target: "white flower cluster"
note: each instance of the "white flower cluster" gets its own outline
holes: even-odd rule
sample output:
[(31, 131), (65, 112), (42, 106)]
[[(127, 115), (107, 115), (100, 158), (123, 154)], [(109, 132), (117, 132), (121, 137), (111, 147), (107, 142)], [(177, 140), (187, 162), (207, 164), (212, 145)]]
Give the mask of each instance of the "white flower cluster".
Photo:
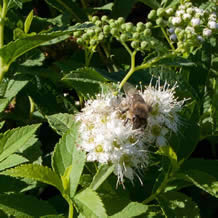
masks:
[[(208, 10), (204, 10), (200, 8), (194, 7), (191, 2), (188, 1), (183, 4), (179, 5), (176, 11), (174, 11), (174, 15), (170, 14), (171, 15), (172, 15), (169, 19), (170, 26), (169, 31), (170, 35), (170, 39), (175, 42), (176, 40), (178, 49), (178, 51), (182, 51), (183, 52), (190, 48), (190, 47), (199, 45), (199, 43), (200, 43), (212, 35), (218, 28), (217, 18), (215, 12), (209, 12)], [(170, 10), (168, 9), (167, 8), (166, 13)]]
[(152, 105), (152, 112), (150, 113), (147, 121), (148, 123), (146, 128), (133, 129), (133, 124), (131, 121), (127, 121), (124, 115), (120, 110), (118, 106), (122, 100), (126, 100), (127, 97), (116, 97), (111, 94), (105, 95), (104, 94), (100, 95), (94, 100), (87, 101), (85, 106), (82, 111), (76, 115), (76, 120), (81, 123), (79, 129), (81, 141), (79, 148), (87, 152), (87, 161), (103, 163), (114, 164), (116, 168), (114, 172), (118, 178), (118, 183), (124, 184), (124, 176), (132, 181), (135, 175), (140, 179), (140, 171), (148, 164), (148, 150), (149, 146), (154, 145), (162, 146), (167, 144), (167, 135), (170, 131), (177, 132), (178, 130), (179, 119), (177, 113), (181, 108), (184, 101), (179, 101), (174, 97), (176, 85), (170, 89), (166, 83), (162, 89), (159, 83), (157, 83), (156, 87), (149, 86), (144, 92), (138, 92), (144, 99), (146, 103)]
[(145, 130), (145, 135), (146, 135), (145, 139), (146, 143), (150, 144), (154, 143), (159, 146), (163, 146), (167, 144), (167, 134), (171, 132), (177, 133), (180, 125), (180, 120), (178, 114), (182, 107), (184, 103), (185, 99), (180, 101), (175, 97), (175, 90), (177, 86), (176, 83), (171, 89), (166, 82), (162, 87), (160, 84), (160, 80), (158, 80), (154, 88), (151, 84), (141, 94), (146, 102), (152, 106), (152, 111), (148, 119), (148, 124)]

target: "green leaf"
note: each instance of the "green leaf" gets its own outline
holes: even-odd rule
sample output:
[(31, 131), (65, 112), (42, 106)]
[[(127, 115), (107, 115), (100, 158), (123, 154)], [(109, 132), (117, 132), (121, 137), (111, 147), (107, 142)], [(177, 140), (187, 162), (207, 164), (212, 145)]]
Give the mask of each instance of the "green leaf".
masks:
[(199, 210), (198, 206), (193, 202), (191, 198), (182, 193), (176, 192), (170, 191), (172, 192), (167, 192), (162, 194), (157, 198), (164, 213), (166, 217), (191, 217), (189, 218), (196, 217), (200, 217)]
[(29, 161), (28, 159), (20, 155), (16, 154), (13, 154), (11, 155), (7, 158), (0, 162), (0, 171), (4, 170), (4, 169), (13, 167), (15, 166)]
[(5, 123), (5, 121), (1, 121), (0, 124), (0, 131), (2, 129)]
[[(24, 62), (19, 65), (27, 67), (42, 66), (43, 64), (44, 59), (45, 61), (45, 56), (43, 52), (40, 51), (42, 50), (35, 48), (37, 49), (34, 49), (26, 53), (24, 57)], [(23, 69), (22, 67), (21, 69)]]
[(87, 98), (90, 98), (90, 96), (94, 96), (101, 91), (101, 87), (103, 84), (103, 83), (107, 81), (100, 73), (93, 68), (83, 67), (85, 68), (80, 68), (76, 70), (71, 72), (63, 77), (62, 80), (63, 81), (68, 84), (71, 88), (73, 87), (77, 92)]
[(23, 127), (16, 128), (0, 134), (0, 161), (4, 160), (6, 158), (10, 155), (15, 152), (22, 147), (26, 146), (26, 142), (27, 143), (29, 144), (30, 140), (35, 142), (35, 135), (34, 135), (37, 129), (39, 128), (40, 124), (34, 124), (36, 125), (31, 125)]
[(66, 175), (66, 170), (70, 170), (67, 168), (71, 167), (70, 172), (68, 175), (69, 177), (69, 194), (72, 198), (73, 197), (75, 193), (80, 180), (85, 163), (86, 158), (85, 153), (77, 148), (78, 143), (78, 134), (77, 132), (78, 124), (74, 123), (71, 130), (70, 130), (64, 134), (55, 148), (52, 159), (52, 164), (53, 168), (60, 176), (64, 176), (65, 173)]
[(27, 178), (35, 180), (41, 182), (51, 185), (55, 187), (61, 192), (62, 192), (62, 183), (60, 177), (51, 169), (47, 167), (35, 164), (26, 164), (10, 169), (6, 170), (0, 173), (2, 175), (7, 175), (12, 177), (16, 177)]
[(12, 99), (13, 98), (17, 95), (20, 90), (24, 88), (23, 87), (27, 85), (28, 81), (26, 79), (22, 79), (22, 78), (17, 76), (13, 79), (7, 80), (3, 80), (0, 84), (0, 112), (2, 112), (6, 107)]
[(90, 188), (94, 190), (97, 190), (102, 183), (109, 177), (114, 170), (114, 166), (113, 165), (111, 166), (105, 165), (101, 165), (97, 172), (93, 178), (91, 185), (90, 183)]
[(194, 170), (190, 169), (190, 170), (183, 171), (185, 172), (178, 175), (185, 177), (184, 178), (184, 179), (189, 181), (193, 183), (194, 185), (203, 190), (207, 192), (213, 196), (217, 198), (218, 198), (218, 180), (213, 176), (212, 176), (209, 174), (199, 170)]
[(48, 116), (47, 117), (49, 125), (60, 135), (62, 135), (64, 134), (75, 125), (75, 123), (74, 116), (72, 114), (60, 113), (59, 114), (55, 114)]
[(28, 33), (33, 19), (33, 14), (34, 16), (33, 11), (34, 10), (31, 10), (26, 19), (24, 23), (24, 32), (27, 34)]
[(93, 9), (98, 10), (110, 10), (111, 11), (114, 5), (114, 3), (108, 3), (100, 7), (96, 7)]
[(73, 17), (74, 17), (77, 22), (81, 21), (86, 19), (86, 14), (85, 16), (84, 10), (75, 3), (75, 1), (63, 0), (46, 0), (47, 3), (51, 6), (55, 8), (62, 13), (68, 13)]
[(124, 218), (122, 217), (129, 218), (134, 217), (144, 214), (148, 210), (148, 206), (141, 203), (136, 202), (132, 202), (130, 203), (121, 211), (109, 217), (114, 218)]
[(151, 0), (153, 1), (147, 0), (139, 0), (137, 1), (141, 2), (146, 5), (153, 9), (156, 9), (160, 7), (160, 5), (157, 0)]
[(76, 204), (79, 209), (80, 213), (86, 217), (90, 217), (97, 218), (97, 217), (102, 218), (106, 218), (107, 216), (104, 206), (100, 198), (97, 194), (96, 192), (89, 188), (87, 188), (75, 196), (74, 199)]
[(127, 17), (131, 11), (131, 10), (133, 7), (135, 3), (135, 0), (115, 0), (114, 2), (114, 6), (112, 11), (112, 15), (114, 18), (123, 17)]
[(0, 209), (4, 211), (8, 216), (19, 217), (26, 217), (24, 218), (31, 217), (38, 217), (44, 215), (55, 213), (56, 213), (55, 209), (46, 201), (39, 200), (33, 196), (21, 194), (9, 194), (11, 195), (4, 194), (0, 194)]
[(63, 31), (65, 30), (60, 31), (47, 33), (35, 35), (24, 38), (19, 39), (11, 42), (0, 49), (0, 56), (3, 57), (3, 63), (5, 67), (9, 67), (12, 62), (13, 62), (19, 57), (30, 50), (39, 46), (54, 39), (65, 35), (69, 35), (74, 31), (78, 29), (84, 28), (88, 27), (89, 24), (82, 24), (80, 25), (76, 25), (72, 27), (69, 27), (68, 30)]
[(181, 167), (181, 170), (184, 171), (191, 170), (189, 169), (195, 170), (199, 170), (208, 174), (216, 178), (218, 182), (218, 160), (207, 160), (203, 159), (191, 158), (191, 159), (184, 161), (184, 162)]
[(173, 134), (169, 141), (170, 144), (177, 155), (178, 161), (182, 160), (183, 159), (188, 159), (194, 150), (196, 146), (199, 141), (200, 135), (200, 130), (199, 126), (195, 123), (191, 123), (178, 131), (181, 136), (178, 141), (178, 136)]

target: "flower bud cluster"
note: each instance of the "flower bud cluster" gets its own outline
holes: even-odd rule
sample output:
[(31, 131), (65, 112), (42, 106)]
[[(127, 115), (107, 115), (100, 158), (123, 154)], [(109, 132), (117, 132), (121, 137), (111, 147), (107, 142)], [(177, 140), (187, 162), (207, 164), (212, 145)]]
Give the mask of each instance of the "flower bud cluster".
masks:
[(107, 38), (115, 38), (122, 43), (126, 43), (130, 44), (131, 48), (134, 50), (142, 51), (149, 50), (157, 46), (158, 42), (155, 38), (151, 36), (152, 32), (151, 33), (152, 22), (145, 23), (139, 22), (135, 25), (130, 22), (125, 23), (125, 19), (121, 17), (116, 20), (110, 19), (106, 16), (102, 16), (101, 18), (94, 16), (91, 20), (96, 27), (90, 29), (86, 29), (82, 31), (77, 31), (74, 33), (74, 37), (77, 38), (77, 43), (89, 49), (94, 50), (99, 42)]
[[(204, 10), (200, 8), (194, 6), (191, 2), (187, 0), (182, 4), (179, 5), (175, 8), (170, 8), (166, 9), (160, 8), (156, 10), (152, 10), (147, 17), (151, 19), (156, 19), (156, 24), (162, 26), (169, 27), (168, 31), (170, 35), (169, 37), (172, 42), (177, 44), (177, 51), (182, 53), (190, 50), (190, 48), (196, 47), (206, 39), (210, 37), (218, 28), (217, 18), (215, 13), (210, 10)], [(160, 19), (162, 20), (160, 23)]]
[[(144, 168), (148, 163), (149, 159), (148, 154), (148, 150), (150, 146), (162, 146), (167, 145), (167, 138), (171, 131), (178, 132), (178, 127), (180, 123), (178, 113), (181, 109), (182, 105), (185, 101), (178, 101), (175, 97), (175, 90), (176, 86), (170, 89), (166, 83), (161, 89), (159, 81), (155, 87), (150, 86), (138, 93), (144, 98), (146, 104), (151, 105), (152, 109), (147, 118), (147, 126), (136, 129), (133, 128), (133, 120), (129, 119), (126, 119), (126, 114), (123, 113), (120, 107), (124, 107), (123, 102), (128, 102), (129, 100), (129, 96), (122, 96), (121, 93), (118, 97), (111, 94), (104, 94), (100, 95), (94, 100), (87, 101), (85, 106), (82, 111), (76, 115), (76, 120), (81, 123), (79, 129), (81, 142), (78, 146), (87, 153), (87, 161), (110, 164), (114, 164), (115, 168), (114, 172), (118, 178), (118, 182), (123, 184), (124, 180), (124, 177), (133, 181), (135, 175), (140, 179), (139, 175), (142, 168)], [(130, 103), (126, 105), (130, 107)]]

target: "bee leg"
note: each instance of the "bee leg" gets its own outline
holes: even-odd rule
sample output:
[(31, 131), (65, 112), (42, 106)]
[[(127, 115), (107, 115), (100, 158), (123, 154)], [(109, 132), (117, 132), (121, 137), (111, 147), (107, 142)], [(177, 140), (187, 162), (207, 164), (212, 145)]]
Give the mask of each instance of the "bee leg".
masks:
[(124, 122), (124, 126), (126, 126), (129, 121), (131, 121), (130, 118), (126, 118)]

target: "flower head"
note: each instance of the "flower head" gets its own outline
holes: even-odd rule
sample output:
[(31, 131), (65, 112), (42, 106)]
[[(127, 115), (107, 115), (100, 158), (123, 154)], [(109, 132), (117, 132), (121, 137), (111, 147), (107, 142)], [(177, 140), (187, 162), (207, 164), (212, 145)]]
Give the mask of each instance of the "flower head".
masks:
[(81, 149), (87, 152), (87, 161), (96, 161), (100, 163), (111, 163), (115, 165), (115, 169), (114, 173), (118, 176), (118, 182), (123, 184), (124, 180), (124, 177), (129, 178), (132, 182), (134, 177), (141, 168), (145, 166), (148, 160), (147, 149), (144, 143), (144, 134), (138, 129), (134, 129), (131, 122), (126, 123), (120, 112), (116, 106), (120, 101), (119, 97), (117, 97), (110, 95), (100, 95), (94, 100), (89, 100), (81, 113), (77, 114), (76, 118), (81, 124), (79, 130), (81, 137), (80, 149)]

